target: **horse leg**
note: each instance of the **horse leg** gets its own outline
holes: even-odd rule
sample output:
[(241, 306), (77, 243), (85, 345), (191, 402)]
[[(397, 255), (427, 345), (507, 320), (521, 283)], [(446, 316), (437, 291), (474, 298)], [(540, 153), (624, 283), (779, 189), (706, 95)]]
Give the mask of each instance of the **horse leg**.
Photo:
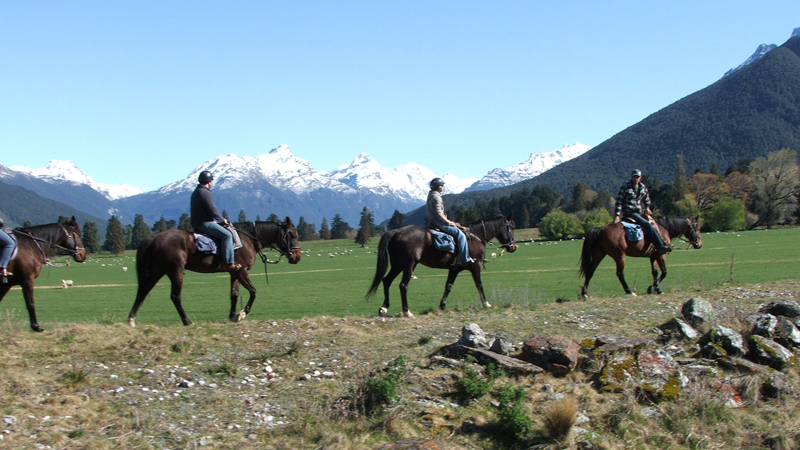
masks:
[(479, 265), (475, 264), (469, 269), (471, 273), (476, 287), (479, 293), (482, 306), (486, 308), (491, 308), (492, 306), (486, 299), (481, 279), (481, 270)]
[(184, 272), (182, 267), (175, 274), (167, 274), (171, 281), (171, 292), (170, 297), (178, 312), (184, 325), (192, 325), (192, 321), (188, 317), (183, 309), (181, 295)]
[(163, 274), (150, 274), (150, 275), (145, 282), (139, 284), (135, 301), (128, 317), (128, 322), (131, 327), (135, 327), (135, 317), (141, 305), (149, 293), (163, 276)]
[[(658, 265), (661, 271), (661, 275), (655, 283), (654, 289), (657, 294), (661, 294), (663, 293), (660, 288), (660, 284), (667, 275), (666, 264), (663, 254), (658, 260)], [(655, 268), (654, 271), (655, 275)]]
[(384, 317), (388, 313), (388, 309), (390, 305), (389, 298), (390, 291), (390, 287), (392, 283), (397, 276), (402, 270), (397, 268), (393, 265), (390, 270), (388, 274), (383, 278), (384, 296), (385, 298), (383, 304), (379, 309), (379, 316)]
[(240, 277), (239, 281), (244, 288), (249, 292), (249, 299), (243, 310), (239, 312), (235, 319), (235, 322), (241, 322), (249, 313), (256, 297), (256, 289), (249, 278), (249, 275), (243, 270), (238, 272)]
[(233, 322), (237, 322), (236, 315), (236, 309), (239, 297), (239, 282), (234, 273), (231, 273), (231, 283), (230, 298), (231, 304), (229, 316), (229, 320)]
[(637, 296), (633, 291), (631, 291), (624, 277), (624, 270), (625, 264), (624, 255), (616, 259), (616, 274), (625, 292), (630, 295)]
[(455, 280), (457, 276), (460, 272), (460, 268), (451, 268), (449, 271), (444, 293), (442, 298), (440, 302), (440, 310), (444, 311), (446, 308), (446, 302)]
[(30, 325), (33, 330), (37, 332), (41, 332), (45, 330), (39, 326), (36, 318), (34, 298), (33, 292), (34, 290), (34, 282), (31, 278), (31, 280), (24, 280), (24, 282), (20, 284), (26, 304), (27, 309), (29, 313), (30, 321)]
[(593, 255), (592, 259), (591, 264), (585, 273), (585, 281), (583, 285), (580, 290), (580, 295), (582, 299), (586, 299), (588, 295), (588, 286), (591, 279), (594, 273), (602, 260), (605, 256), (605, 252), (599, 251)]
[(409, 311), (407, 297), (408, 285), (411, 279), (412, 273), (412, 268), (408, 268), (403, 271), (403, 276), (400, 283), (399, 287), (401, 295), (402, 303), (402, 315), (405, 317), (413, 317), (413, 314)]

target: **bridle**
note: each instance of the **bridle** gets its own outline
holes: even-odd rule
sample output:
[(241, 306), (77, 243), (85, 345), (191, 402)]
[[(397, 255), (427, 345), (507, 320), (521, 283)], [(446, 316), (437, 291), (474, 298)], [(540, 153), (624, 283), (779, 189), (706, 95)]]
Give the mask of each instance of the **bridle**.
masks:
[(23, 229), (25, 231), (13, 230), (13, 233), (31, 239), (36, 245), (42, 254), (45, 264), (52, 265), (49, 261), (46, 251), (39, 244), (40, 242), (47, 244), (47, 248), (49, 249), (53, 247), (67, 251), (74, 259), (82, 250), (86, 251), (84, 247), (79, 247), (77, 243), (77, 231), (73, 230), (70, 232), (63, 223), (58, 223), (68, 240), (68, 242), (71, 241), (71, 248), (65, 247), (47, 239), (43, 239), (33, 235), (29, 230)]
[[(511, 233), (511, 229), (510, 222), (506, 217), (502, 217), (504, 223), (503, 225), (505, 229), (504, 232), (504, 238), (509, 241), (506, 243), (501, 243), (498, 247), (503, 249), (507, 249), (512, 247), (516, 242), (513, 238), (510, 238)], [(479, 221), (481, 224), (484, 240), (487, 244), (491, 238), (488, 235), (485, 224), (484, 220)]]
[[(238, 232), (243, 234), (257, 244), (257, 252), (265, 266), (265, 274), (268, 284), (267, 264), (278, 264), (284, 256), (290, 258), (293, 251), (300, 250), (300, 246), (292, 246), (290, 242), (292, 234), (285, 230), (286, 224), (282, 222), (262, 222), (265, 223), (273, 223), (277, 225), (280, 235), (278, 241), (283, 242), (288, 251), (284, 250), (272, 243), (265, 242), (257, 237), (257, 222), (248, 222), (253, 228), (253, 235), (243, 230), (237, 229)], [(268, 249), (277, 251), (280, 255), (277, 261), (270, 261), (263, 249)]]

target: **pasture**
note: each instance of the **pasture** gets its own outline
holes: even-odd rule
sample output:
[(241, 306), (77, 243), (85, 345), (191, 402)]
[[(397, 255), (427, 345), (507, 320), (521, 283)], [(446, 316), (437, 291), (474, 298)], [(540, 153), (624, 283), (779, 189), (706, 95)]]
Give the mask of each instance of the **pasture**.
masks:
[[(259, 293), (248, 320), (265, 321), (317, 316), (375, 316), (383, 298), (382, 289), (370, 300), (363, 299), (375, 271), (377, 236), (364, 249), (349, 240), (301, 242), (304, 257), (298, 265), (290, 266), (284, 259), (280, 264), (267, 266), (269, 285), (266, 280), (264, 266), (259, 259), (250, 273)], [(703, 234), (703, 249), (686, 251), (688, 244), (676, 240), (676, 249), (667, 258), (668, 275), (662, 285), (666, 293), (678, 291), (697, 291), (726, 284), (747, 284), (796, 279), (800, 268), (800, 228)], [(85, 264), (72, 263), (69, 267), (45, 267), (36, 282), (35, 298), (39, 322), (46, 329), (57, 323), (124, 323), (133, 303), (137, 286), (134, 251), (117, 256), (107, 254), (91, 255)], [(490, 244), (486, 254), (498, 253), (498, 257), (488, 261), (482, 277), (488, 301), (495, 306), (513, 305), (533, 308), (542, 303), (551, 303), (559, 299), (576, 300), (582, 279), (576, 274), (582, 240), (522, 243), (514, 254), (503, 254)], [(229, 303), (229, 276), (225, 274), (205, 275), (187, 272), (183, 292), (183, 305), (193, 322), (226, 322)], [(419, 266), (409, 287), (409, 308), (416, 314), (437, 307), (443, 291), (447, 272)], [(169, 281), (164, 277), (141, 306), (136, 324), (180, 325), (180, 319), (169, 297)], [(623, 297), (624, 293), (616, 277), (613, 261), (607, 257), (600, 265), (589, 287), (590, 297)], [(478, 294), (468, 273), (461, 273), (448, 300), (448, 308), (475, 308), (479, 306)], [(649, 261), (644, 258), (628, 258), (625, 272), (629, 285), (641, 295), (651, 280)], [(0, 314), (7, 320), (27, 322), (28, 318), (20, 288), (13, 288), (0, 305)], [(400, 298), (396, 280), (392, 286), (390, 316), (400, 313)], [(517, 230), (518, 241), (532, 234), (527, 230)], [(73, 286), (63, 290), (61, 280), (73, 280)], [(56, 258), (54, 262), (62, 264), (66, 258)], [(277, 260), (278, 255), (272, 252), (270, 259)]]

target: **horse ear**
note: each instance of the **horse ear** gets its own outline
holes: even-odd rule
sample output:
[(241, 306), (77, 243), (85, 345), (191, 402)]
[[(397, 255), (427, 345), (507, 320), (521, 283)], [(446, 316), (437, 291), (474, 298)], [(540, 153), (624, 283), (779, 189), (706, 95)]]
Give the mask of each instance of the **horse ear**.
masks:
[(506, 217), (508, 220), (512, 220), (513, 212), (513, 211)]
[(77, 221), (75, 216), (73, 215), (71, 219), (70, 225), (74, 226), (72, 227), (76, 227), (78, 226)]
[(293, 224), (291, 219), (288, 215), (285, 219), (285, 222), (287, 226), (293, 226)]

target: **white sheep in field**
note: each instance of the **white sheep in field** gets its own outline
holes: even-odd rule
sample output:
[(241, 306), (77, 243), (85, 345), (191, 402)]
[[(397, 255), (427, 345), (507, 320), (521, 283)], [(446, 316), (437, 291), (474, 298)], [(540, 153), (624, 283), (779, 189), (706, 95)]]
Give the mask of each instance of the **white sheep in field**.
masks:
[(123, 272), (127, 272), (128, 268), (123, 266), (123, 268), (122, 266)]
[(73, 280), (61, 280), (62, 288), (65, 289), (66, 289), (73, 286)]
[(491, 253), (491, 256), (493, 259), (497, 257), (497, 254), (495, 253)]

